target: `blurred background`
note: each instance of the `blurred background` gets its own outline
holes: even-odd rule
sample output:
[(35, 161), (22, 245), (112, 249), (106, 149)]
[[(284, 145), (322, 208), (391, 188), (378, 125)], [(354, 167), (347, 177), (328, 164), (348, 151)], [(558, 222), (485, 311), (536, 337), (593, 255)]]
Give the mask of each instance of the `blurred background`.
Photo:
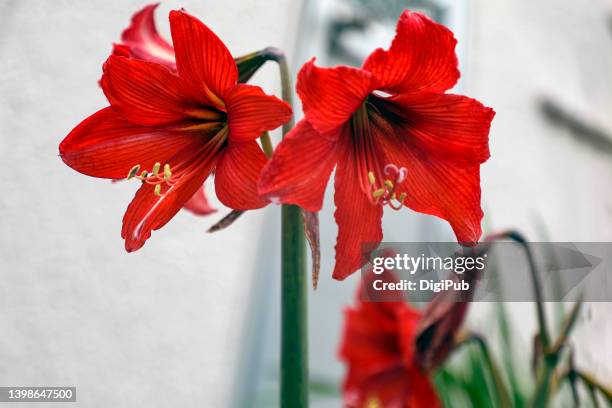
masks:
[[(0, 148), (5, 176), (0, 179), (0, 386), (75, 385), (79, 407), (181, 406), (267, 407), (276, 405), (279, 325), (279, 207), (246, 214), (230, 228), (210, 236), (205, 230), (227, 212), (209, 192), (218, 213), (201, 219), (182, 211), (138, 252), (126, 254), (120, 236), (121, 217), (135, 190), (133, 183), (114, 184), (82, 176), (65, 166), (58, 156), (58, 143), (80, 120), (107, 104), (97, 84), (102, 65), (133, 13), (145, 6), (145, 1), (0, 0)], [(486, 233), (515, 227), (533, 241), (612, 241), (612, 0), (569, 1), (461, 0), (284, 0), (186, 1), (165, 1), (157, 10), (158, 30), (169, 39), (167, 11), (183, 7), (203, 21), (220, 36), (235, 56), (273, 45), (287, 51), (295, 73), (313, 55), (321, 66), (359, 65), (373, 49), (390, 45), (398, 15), (406, 8), (423, 11), (455, 32), (462, 79), (453, 91), (474, 97), (498, 111), (491, 130), (491, 159), (481, 168)], [(310, 293), (310, 355), (313, 407), (340, 406), (338, 389), (344, 371), (336, 356), (344, 308), (353, 301), (358, 274), (340, 283), (331, 279), (336, 231), (333, 215), (332, 191), (327, 191), (321, 222), (322, 270), (318, 291)], [(577, 363), (609, 385), (612, 381), (612, 303), (590, 303), (582, 310), (574, 337)], [(385, 241), (439, 241), (455, 239), (446, 222), (407, 211), (385, 213)], [(517, 349), (530, 349), (535, 328), (532, 303), (508, 304)], [(495, 338), (493, 305), (483, 303), (472, 306), (467, 325)], [(251, 81), (279, 95), (277, 68), (270, 63)], [(529, 358), (526, 352), (521, 356), (528, 374)]]

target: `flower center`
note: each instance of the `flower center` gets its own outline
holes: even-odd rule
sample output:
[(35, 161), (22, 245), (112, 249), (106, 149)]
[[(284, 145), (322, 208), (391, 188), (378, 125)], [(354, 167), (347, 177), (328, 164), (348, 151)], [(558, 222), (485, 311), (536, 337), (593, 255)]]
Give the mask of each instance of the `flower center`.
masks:
[[(407, 172), (406, 168), (390, 163), (383, 166), (385, 159), (384, 153), (374, 137), (371, 120), (368, 110), (370, 103), (366, 100), (351, 117), (351, 127), (356, 165), (361, 189), (373, 205), (388, 205), (395, 210), (401, 209), (406, 196), (405, 192), (397, 192), (398, 188), (405, 179)], [(378, 137), (385, 137), (381, 132)]]
[(190, 122), (186, 125), (180, 128), (179, 130), (188, 131), (200, 131), (208, 134), (210, 133), (215, 134), (227, 121), (227, 117), (226, 113), (212, 108), (202, 107), (200, 108), (196, 108), (186, 111), (187, 116), (189, 116), (193, 122)]
[(154, 193), (157, 197), (163, 195), (162, 188), (164, 187), (165, 192), (187, 175), (192, 173), (202, 167), (202, 165), (214, 159), (215, 153), (222, 147), (226, 140), (229, 130), (226, 124), (208, 141), (205, 143), (198, 153), (194, 155), (193, 152), (184, 152), (184, 154), (178, 154), (176, 158), (177, 164), (172, 167), (169, 163), (165, 163), (162, 168), (161, 162), (156, 162), (150, 170), (142, 169), (140, 164), (134, 165), (127, 174), (127, 180), (135, 179), (139, 180), (147, 184), (154, 185)]
[(369, 197), (372, 204), (389, 205), (392, 209), (397, 210), (401, 209), (403, 207), (406, 196), (406, 192), (401, 192), (398, 197), (396, 190), (399, 185), (405, 180), (407, 172), (406, 167), (399, 167), (393, 164), (388, 164), (384, 166), (383, 172), (386, 177), (382, 180), (378, 179), (373, 171), (368, 171), (368, 179), (370, 187), (369, 192)]

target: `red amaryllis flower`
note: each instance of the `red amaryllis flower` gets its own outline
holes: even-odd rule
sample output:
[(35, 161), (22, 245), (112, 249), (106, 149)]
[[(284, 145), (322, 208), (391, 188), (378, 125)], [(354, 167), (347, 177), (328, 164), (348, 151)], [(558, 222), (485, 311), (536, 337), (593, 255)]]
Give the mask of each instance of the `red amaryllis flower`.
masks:
[[(165, 39), (160, 36), (157, 30), (154, 17), (155, 10), (159, 4), (146, 5), (144, 8), (133, 15), (130, 26), (122, 32), (120, 44), (115, 44), (113, 50), (113, 55), (123, 56), (161, 64), (176, 72), (176, 65), (174, 49)], [(183, 208), (194, 214), (203, 216), (215, 213), (217, 210), (210, 205), (203, 184), (187, 202)]]
[(105, 63), (101, 85), (111, 105), (81, 122), (60, 144), (60, 153), (64, 162), (76, 170), (91, 176), (115, 179), (124, 177), (140, 179), (143, 183), (124, 215), (122, 233), (127, 251), (138, 250), (155, 230), (164, 226), (194, 194), (214, 168), (216, 193), (221, 202), (231, 208), (242, 210), (264, 207), (268, 202), (258, 196), (256, 186), (260, 171), (267, 159), (255, 139), (264, 131), (274, 129), (291, 118), (291, 108), (276, 97), (265, 95), (259, 87), (237, 83), (238, 74), (236, 65), (225, 45), (202, 22), (182, 11), (171, 11), (170, 16), (171, 31), (176, 58), (176, 73), (161, 64), (113, 55)]
[[(416, 335), (421, 313), (400, 300), (388, 302), (364, 302), (362, 294), (357, 295), (357, 305), (346, 309), (344, 327), (339, 354), (341, 359), (347, 364), (348, 370), (343, 385), (344, 402), (347, 407), (354, 408), (378, 407), (391, 408), (416, 408), (421, 407), (432, 408), (441, 406), (434, 389), (426, 373), (422, 372), (414, 359)], [(359, 293), (366, 289), (362, 286)]]
[(476, 243), (481, 235), (481, 222), (479, 167), (489, 157), (488, 136), (493, 110), (468, 97), (443, 93), (454, 85), (459, 77), (454, 49), (456, 42), (451, 31), (419, 13), (405, 11), (399, 19), (396, 36), (389, 50), (378, 49), (369, 56), (361, 68), (344, 67), (318, 68), (312, 60), (304, 65), (298, 76), (297, 91), (302, 101), (305, 117), (277, 148), (272, 159), (264, 169), (259, 186), (260, 194), (282, 202), (296, 204), (309, 211), (320, 210), (327, 180), (335, 166), (335, 216), (339, 229), (336, 247), (335, 279), (343, 279), (364, 264), (365, 260), (361, 253), (362, 243), (378, 243), (382, 240), (381, 219), (384, 204), (396, 209), (406, 206), (416, 211), (438, 216), (450, 222), (459, 242)]

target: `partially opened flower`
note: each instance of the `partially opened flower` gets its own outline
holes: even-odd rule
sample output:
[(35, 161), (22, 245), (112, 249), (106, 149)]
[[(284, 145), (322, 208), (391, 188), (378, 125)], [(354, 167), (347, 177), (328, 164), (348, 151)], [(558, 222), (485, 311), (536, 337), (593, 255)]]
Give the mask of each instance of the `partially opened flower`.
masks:
[(81, 122), (60, 144), (60, 153), (65, 163), (79, 172), (96, 177), (138, 179), (143, 183), (124, 215), (122, 233), (127, 251), (138, 250), (155, 230), (166, 224), (202, 185), (211, 172), (215, 170), (215, 188), (219, 200), (230, 208), (244, 210), (264, 207), (268, 202), (257, 195), (256, 183), (266, 158), (256, 140), (264, 131), (274, 129), (290, 119), (291, 108), (276, 97), (265, 95), (259, 87), (239, 84), (236, 64), (224, 44), (202, 22), (182, 11), (171, 11), (170, 24), (176, 60), (176, 71), (163, 64), (113, 54), (105, 63), (101, 85), (111, 105)]
[[(343, 386), (344, 405), (351, 408), (368, 408), (372, 407), (389, 408), (432, 408), (441, 406), (435, 391), (427, 373), (421, 371), (414, 358), (416, 330), (422, 314), (399, 299), (388, 302), (369, 302), (364, 300), (361, 292), (357, 297), (357, 305), (346, 310), (343, 334), (340, 349), (340, 357), (346, 364), (348, 369)], [(367, 284), (360, 288), (360, 292), (366, 289)]]
[(382, 240), (381, 219), (384, 205), (396, 209), (406, 206), (414, 210), (443, 218), (451, 224), (459, 242), (468, 244), (477, 242), (481, 234), (481, 222), (479, 167), (489, 157), (488, 136), (493, 110), (468, 97), (443, 93), (454, 86), (459, 77), (454, 49), (456, 41), (450, 31), (421, 14), (405, 11), (399, 19), (396, 36), (389, 50), (378, 49), (369, 56), (362, 68), (344, 67), (318, 68), (312, 60), (304, 65), (298, 76), (297, 91), (302, 101), (305, 117), (278, 146), (271, 161), (264, 167), (258, 191), (266, 197), (286, 203), (296, 204), (309, 211), (320, 211), (328, 178), (335, 166), (335, 216), (339, 229), (336, 247), (336, 262), (333, 277), (342, 280), (365, 263), (361, 246), (366, 243), (378, 243)]

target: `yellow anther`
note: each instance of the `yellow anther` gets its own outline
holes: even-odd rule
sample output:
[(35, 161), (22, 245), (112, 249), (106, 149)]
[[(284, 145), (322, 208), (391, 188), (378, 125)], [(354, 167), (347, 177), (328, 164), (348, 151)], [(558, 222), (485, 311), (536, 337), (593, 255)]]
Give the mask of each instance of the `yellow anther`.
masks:
[(400, 194), (399, 198), (399, 202), (402, 203), (403, 203), (403, 202), (407, 195), (405, 192), (404, 192)]
[(132, 167), (129, 172), (127, 176), (128, 181), (130, 179), (131, 179), (137, 175), (140, 169), (140, 165), (135, 165), (137, 166)]
[(390, 190), (391, 189), (393, 189), (394, 185), (392, 184), (394, 183), (387, 179), (384, 182), (385, 186)]
[(376, 181), (374, 173), (370, 171), (369, 173), (368, 171), (368, 175), (369, 183), (373, 185)]
[(154, 189), (154, 193), (156, 196), (160, 196), (161, 194), (161, 184), (156, 184)]
[(164, 177), (165, 180), (169, 180), (172, 175), (171, 169), (169, 164), (165, 164), (163, 169)]
[(381, 196), (385, 194), (385, 190), (382, 188), (380, 189), (378, 189), (372, 192), (372, 196), (375, 198), (381, 197)]
[(153, 167), (152, 170), (152, 174), (155, 176), (157, 176), (161, 166), (162, 165), (158, 162), (156, 162)]
[(392, 201), (393, 200), (396, 200), (396, 193), (393, 193), (391, 196)]
[(382, 408), (382, 405), (378, 399), (374, 397), (370, 398), (366, 401), (365, 408)]

